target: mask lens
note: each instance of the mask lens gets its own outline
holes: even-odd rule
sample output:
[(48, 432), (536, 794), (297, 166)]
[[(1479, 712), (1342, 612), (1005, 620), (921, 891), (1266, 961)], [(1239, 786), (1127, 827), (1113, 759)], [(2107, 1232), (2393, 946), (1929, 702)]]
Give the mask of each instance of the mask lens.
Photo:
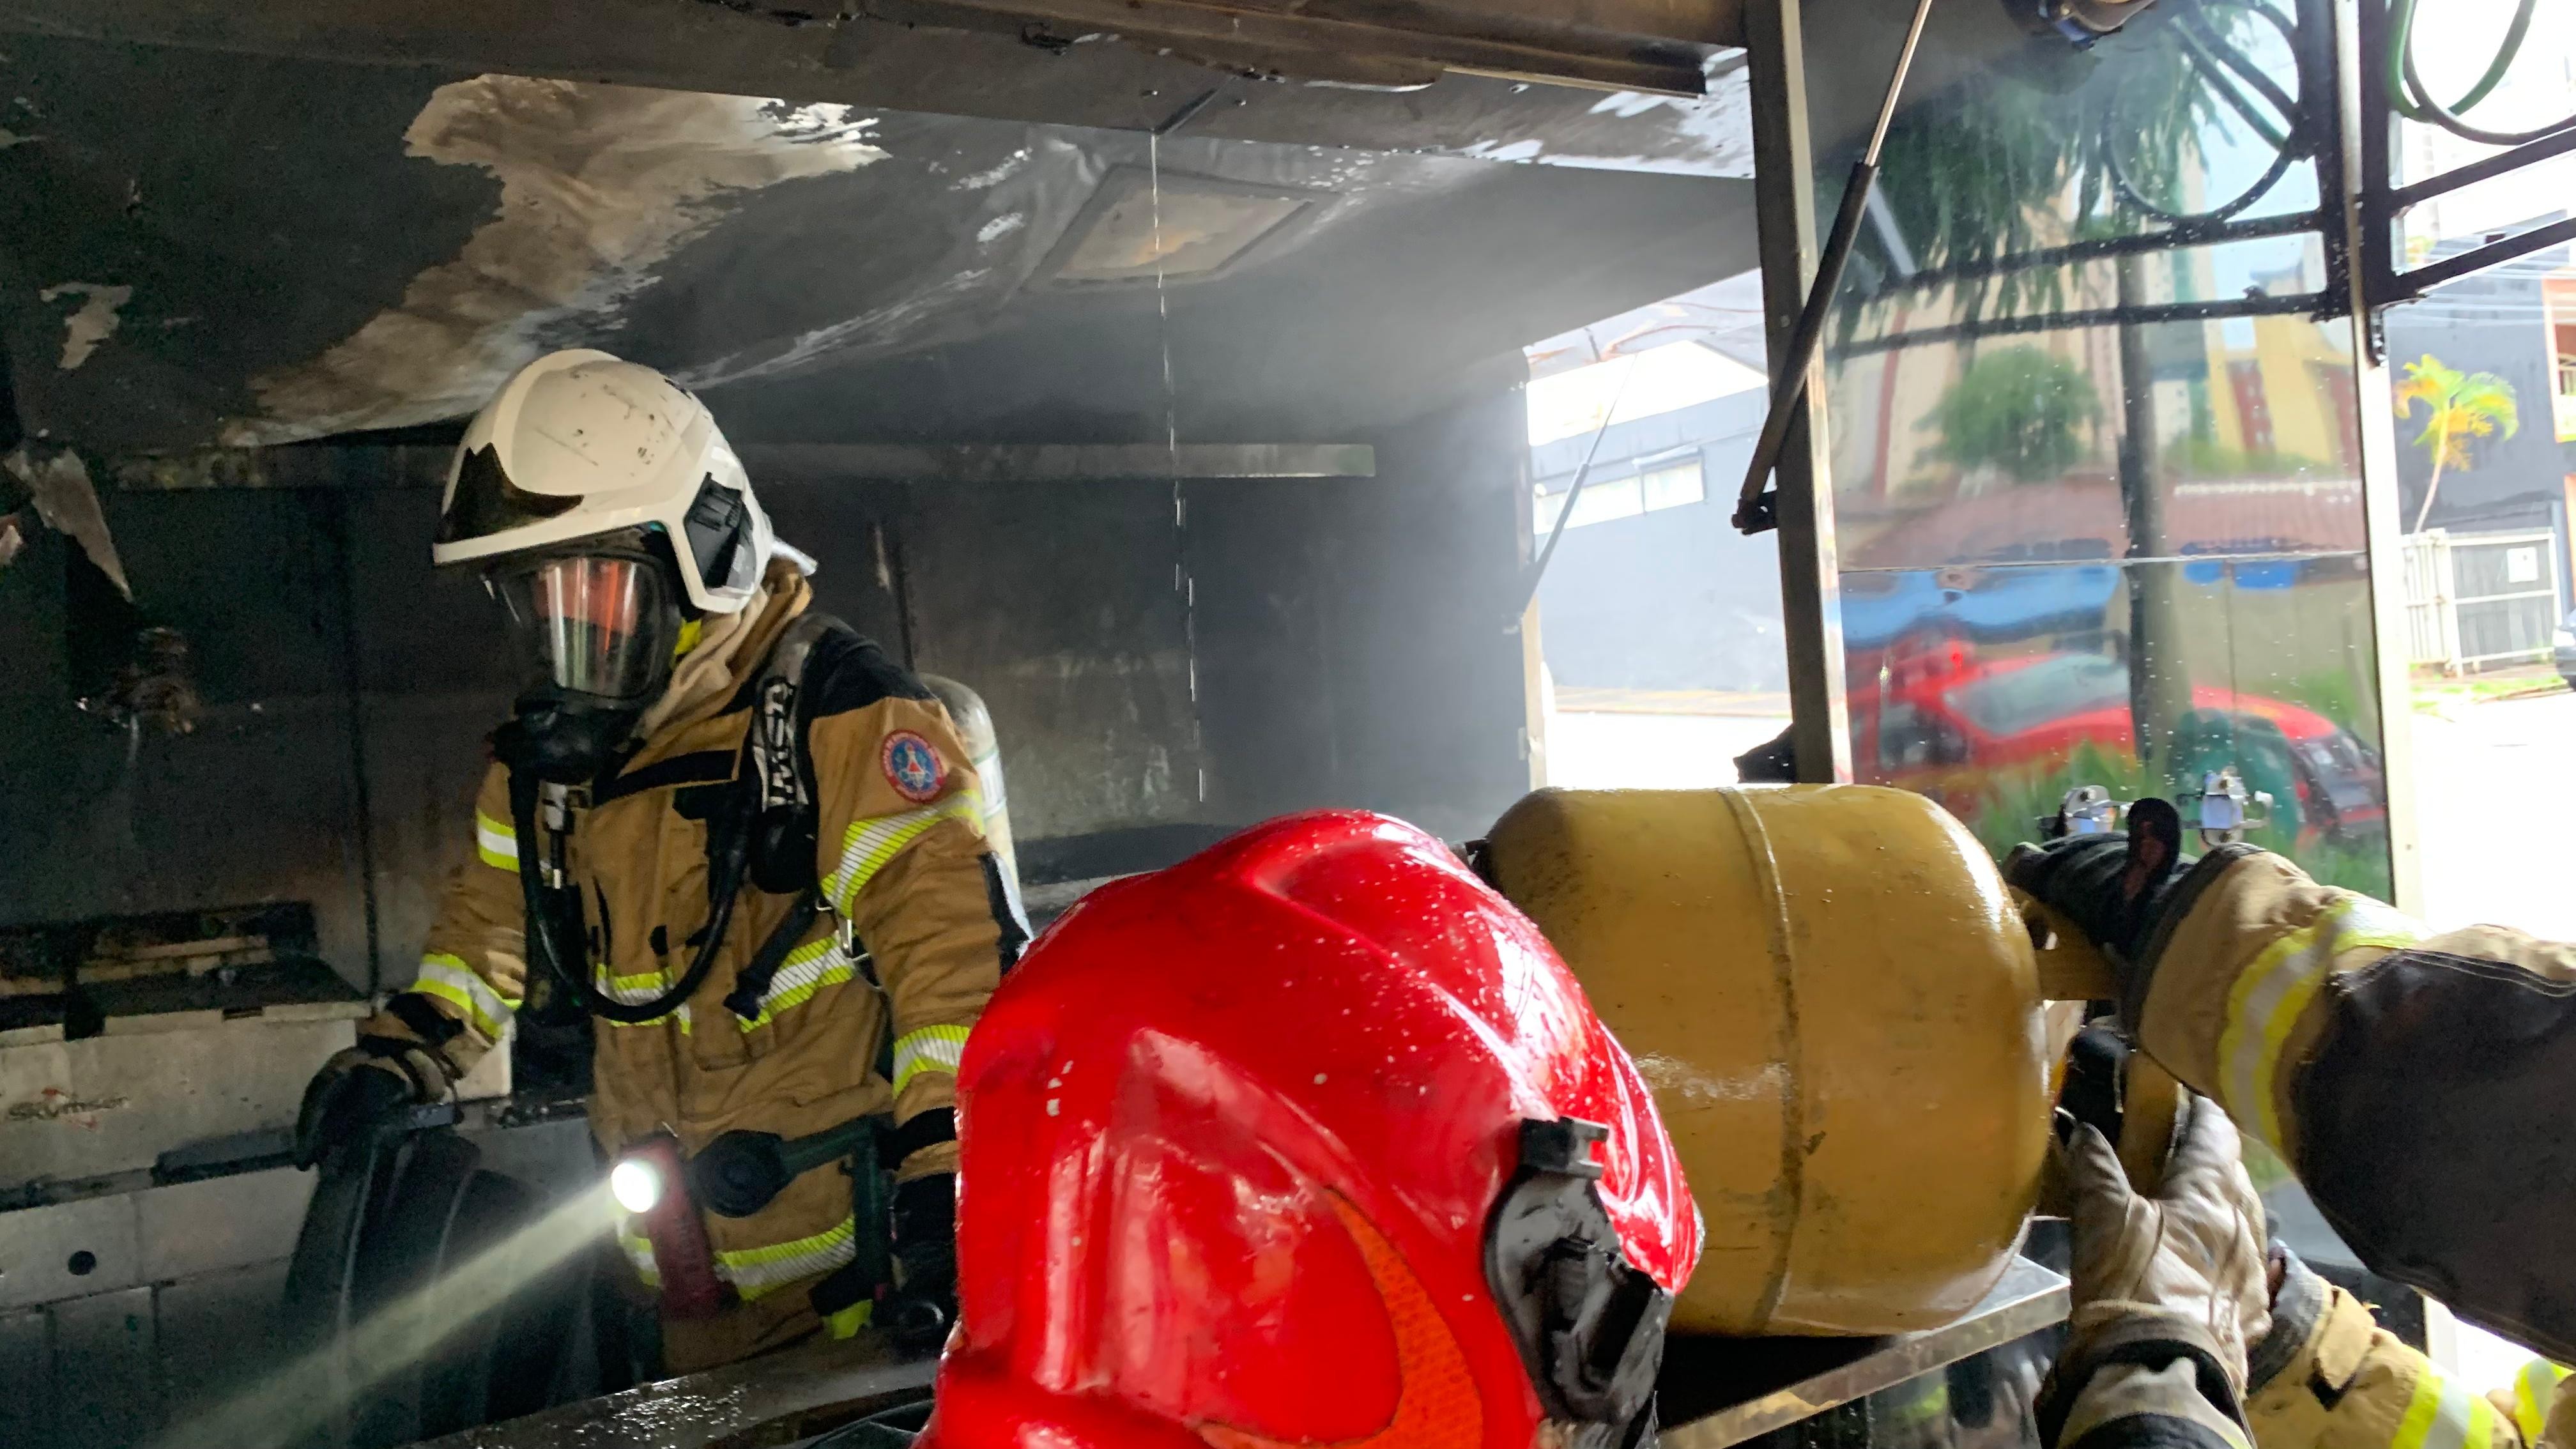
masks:
[(648, 698), (665, 679), (680, 622), (663, 571), (650, 558), (623, 554), (563, 556), (538, 560), (496, 574), (494, 588), (509, 610), (514, 641), (527, 684), (610, 702), (636, 702)]

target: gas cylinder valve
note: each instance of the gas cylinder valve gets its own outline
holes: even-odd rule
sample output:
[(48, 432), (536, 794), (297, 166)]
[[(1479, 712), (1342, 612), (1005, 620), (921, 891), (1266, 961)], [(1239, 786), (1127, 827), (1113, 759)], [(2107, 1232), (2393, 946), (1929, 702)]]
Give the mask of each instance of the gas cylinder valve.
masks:
[(2037, 821), (2043, 840), (2077, 836), (2107, 834), (2120, 828), (2124, 807), (2112, 798), (2106, 786), (2086, 783), (2068, 790), (2062, 799), (2059, 811)]
[(2248, 829), (2259, 829), (2269, 824), (2273, 798), (2269, 792), (2249, 791), (2235, 766), (2231, 765), (2204, 774), (2195, 825), (2205, 846), (2215, 846), (2240, 841)]

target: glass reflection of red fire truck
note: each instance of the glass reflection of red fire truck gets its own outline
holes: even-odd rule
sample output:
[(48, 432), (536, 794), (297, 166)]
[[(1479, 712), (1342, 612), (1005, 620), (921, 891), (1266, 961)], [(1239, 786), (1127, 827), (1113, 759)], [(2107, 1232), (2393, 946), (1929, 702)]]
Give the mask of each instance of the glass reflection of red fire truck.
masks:
[[(1871, 676), (1855, 679), (1849, 697), (1856, 768), (1862, 777), (1921, 791), (1972, 820), (2000, 773), (2061, 768), (2085, 745), (2116, 759), (2135, 761), (2130, 672), (2124, 660), (2090, 652), (2056, 652), (1987, 659), (1968, 640), (1942, 639), (1923, 646), (1891, 648)], [(2386, 828), (2380, 759), (2370, 746), (2318, 711), (2272, 698), (2201, 683), (2192, 690), (2192, 712), (2175, 728), (2175, 778), (2195, 779), (2199, 770), (2235, 763), (2251, 787), (2274, 793), (2276, 818), (2292, 829), (2296, 848)]]

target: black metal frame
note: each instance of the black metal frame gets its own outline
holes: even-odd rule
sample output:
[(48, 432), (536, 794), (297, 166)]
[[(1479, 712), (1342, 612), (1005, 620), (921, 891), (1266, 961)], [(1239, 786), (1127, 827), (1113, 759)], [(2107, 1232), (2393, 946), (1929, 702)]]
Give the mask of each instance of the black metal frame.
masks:
[[(1885, 279), (1871, 300), (1953, 283), (2115, 257), (2302, 234), (2319, 235), (2327, 260), (2326, 284), (2315, 292), (2206, 301), (2136, 305), (1978, 318), (1943, 327), (1829, 344), (1825, 355), (1834, 359), (1983, 336), (2020, 334), (2102, 325), (2298, 314), (2324, 321), (2349, 312), (2341, 235), (2341, 153), (2336, 132), (2336, 77), (2330, 0), (2292, 0), (2289, 19), (2265, 4), (2243, 5), (2270, 16), (2289, 40), (2300, 76), (2297, 102), (2267, 85), (2268, 98), (2290, 115), (2282, 162), (2242, 195), (2214, 213), (2182, 218), (2158, 229), (2125, 236), (2089, 239), (1976, 262), (1915, 271)], [(2319, 205), (2305, 210), (2240, 219), (2240, 214), (2275, 189), (2300, 160), (2316, 165)], [(2244, 76), (2248, 70), (2241, 57), (2210, 57), (2206, 48), (2225, 45), (2216, 36), (2197, 33), (2199, 56)], [(2252, 120), (2242, 95), (2221, 75), (2221, 96)], [(2136, 207), (2132, 187), (2116, 181), (2123, 205)]]
[[(2385, 0), (2370, 0), (2359, 7), (2364, 183), (2359, 193), (2362, 225), (2361, 272), (2365, 301), (2375, 316), (2380, 309), (2421, 298), (2433, 288), (2550, 247), (2576, 241), (2576, 219), (2546, 225), (2407, 270), (2398, 270), (2393, 235), (2398, 220), (2415, 204), (2576, 149), (2576, 125), (2437, 176), (2398, 186), (2393, 184), (2393, 155), (2398, 117), (2388, 90), (2386, 65), (2378, 63), (2389, 45)], [(2371, 331), (2375, 352), (2380, 338), (2375, 326)]]
[[(2372, 361), (2382, 360), (2377, 319), (2382, 309), (2420, 298), (2440, 285), (2554, 246), (2576, 242), (2576, 218), (2539, 227), (2404, 271), (2397, 270), (2393, 234), (2398, 219), (2415, 204), (2576, 150), (2576, 126), (2440, 175), (2399, 186), (2392, 183), (2396, 117), (2383, 62), (2388, 41), (2386, 0), (2359, 3), (2361, 155), (2360, 242), (2351, 244), (2342, 210), (2346, 186), (2340, 89), (2330, 0), (2292, 0), (2293, 20), (2283, 26), (2299, 67), (2301, 83), (2281, 166), (2223, 211), (2131, 236), (2087, 240), (2000, 258), (1891, 276), (1876, 288), (1873, 300), (1950, 283), (2119, 256), (2302, 234), (2318, 236), (2326, 262), (2325, 286), (2313, 292), (1976, 318), (1942, 327), (1827, 344), (1826, 357), (1837, 359), (1971, 338), (2122, 324), (2301, 314), (2322, 322), (2351, 316), (2356, 292), (2371, 315)], [(2276, 185), (2299, 159), (2315, 164), (2319, 206), (2303, 211), (2241, 219), (2236, 214)], [(2247, 113), (2247, 102), (2221, 74), (2222, 97)], [(2216, 37), (2193, 33), (2203, 59)], [(2215, 61), (2242, 77), (2246, 68), (2223, 56)], [(2256, 6), (2279, 23), (2283, 18), (2268, 6)]]

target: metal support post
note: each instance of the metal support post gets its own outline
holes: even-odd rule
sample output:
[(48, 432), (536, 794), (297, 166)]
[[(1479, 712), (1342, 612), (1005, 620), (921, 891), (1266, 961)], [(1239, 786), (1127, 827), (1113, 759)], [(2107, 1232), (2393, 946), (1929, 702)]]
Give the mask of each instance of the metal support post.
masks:
[(2355, 375), (2359, 451), (2382, 758), (2394, 906), (2419, 916), (2423, 909), (2417, 811), (2397, 445), (2388, 362), (2374, 334), (2376, 320), (2367, 302), (2371, 277), (2388, 255), (2386, 220), (2371, 218), (2364, 204), (2365, 191), (2375, 178), (2384, 185), (2389, 137), (2386, 107), (2364, 91), (2381, 83), (2361, 57), (2366, 12), (2378, 9), (2378, 0), (2332, 0), (2337, 146), (2320, 155), (2320, 191), (2343, 202), (2339, 218), (2347, 253), (2363, 262), (2344, 270), (2352, 300), (2345, 317)]
[[(1794, 752), (1798, 780), (1816, 783), (1849, 782), (1852, 776), (1823, 369), (1820, 357), (1810, 363), (1777, 464), (1778, 540)], [(1799, 0), (1753, 0), (1745, 14), (1754, 130), (1757, 210), (1769, 356), (1776, 375), (1790, 353), (1792, 336), (1817, 265), (1816, 191)]]

